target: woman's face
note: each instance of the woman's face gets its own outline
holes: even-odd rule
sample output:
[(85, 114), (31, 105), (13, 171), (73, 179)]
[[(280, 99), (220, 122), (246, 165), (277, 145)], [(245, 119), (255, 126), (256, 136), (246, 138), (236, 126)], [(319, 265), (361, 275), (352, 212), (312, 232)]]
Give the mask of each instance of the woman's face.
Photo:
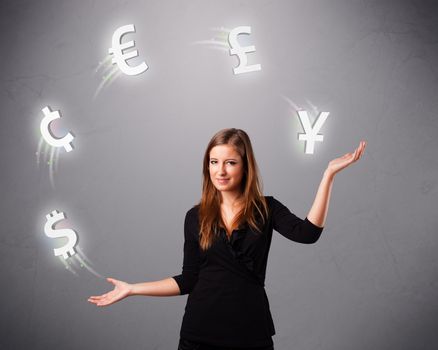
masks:
[[(217, 145), (210, 150), (209, 158), (209, 168), (210, 178), (215, 187), (220, 191), (227, 191), (240, 193), (240, 186), (244, 170), (242, 158), (232, 145)], [(220, 179), (225, 179), (225, 181), (220, 181)]]

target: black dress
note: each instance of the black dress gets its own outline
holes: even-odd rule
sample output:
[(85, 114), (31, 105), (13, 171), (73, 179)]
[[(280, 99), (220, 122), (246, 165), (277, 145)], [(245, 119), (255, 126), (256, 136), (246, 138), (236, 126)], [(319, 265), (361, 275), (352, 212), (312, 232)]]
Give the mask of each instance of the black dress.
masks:
[(201, 251), (199, 244), (199, 229), (198, 206), (192, 207), (186, 214), (184, 226), (184, 255), (182, 273), (173, 277), (180, 288), (181, 296), (189, 293), (180, 332), (180, 342), (187, 341), (225, 348), (247, 348), (268, 347), (273, 345), (272, 336), (276, 333), (264, 285), (268, 254), (274, 229), (289, 240), (306, 244), (316, 243), (324, 228), (315, 225), (306, 218), (304, 220), (291, 213), (289, 209), (272, 196), (265, 196), (269, 209), (269, 215), (261, 233), (253, 230), (247, 223), (233, 231), (229, 239), (224, 228), (220, 229), (217, 238), (207, 252)]

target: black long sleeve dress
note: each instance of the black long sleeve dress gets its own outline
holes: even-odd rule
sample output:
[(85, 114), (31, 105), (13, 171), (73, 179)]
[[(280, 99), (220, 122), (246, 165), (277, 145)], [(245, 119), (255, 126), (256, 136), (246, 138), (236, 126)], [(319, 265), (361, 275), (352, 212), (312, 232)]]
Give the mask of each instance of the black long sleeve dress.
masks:
[(273, 345), (272, 336), (276, 333), (264, 285), (267, 262), (273, 230), (278, 232), (289, 240), (306, 244), (316, 243), (324, 228), (315, 225), (306, 218), (304, 220), (291, 213), (289, 209), (272, 196), (265, 196), (269, 209), (269, 216), (262, 233), (255, 232), (246, 224), (233, 231), (231, 237), (227, 237), (225, 230), (221, 228), (219, 237), (206, 253), (201, 250), (199, 244), (199, 231), (198, 206), (194, 206), (186, 213), (184, 227), (184, 253), (182, 274), (173, 276), (180, 289), (181, 295), (189, 294), (179, 336), (189, 340), (216, 346), (252, 347)]

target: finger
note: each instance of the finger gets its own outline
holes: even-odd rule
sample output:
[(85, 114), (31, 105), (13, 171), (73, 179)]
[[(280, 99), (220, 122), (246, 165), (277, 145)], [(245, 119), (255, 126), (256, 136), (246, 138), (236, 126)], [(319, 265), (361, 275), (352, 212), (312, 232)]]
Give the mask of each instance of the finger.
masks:
[(115, 285), (116, 284), (116, 280), (112, 278), (107, 278), (107, 281)]
[(356, 160), (357, 152), (357, 148), (353, 153), (351, 158), (350, 163), (354, 162)]
[(356, 149), (355, 154), (354, 161), (357, 161), (359, 157), (360, 153), (360, 147)]
[(366, 142), (364, 140), (362, 143), (360, 152), (359, 157), (360, 158), (364, 152), (366, 146)]
[(355, 159), (356, 162), (360, 157), (362, 153), (363, 149), (363, 143), (361, 140), (361, 142), (356, 151), (357, 151)]
[(365, 148), (365, 143), (363, 143), (360, 150), (359, 157), (360, 158), (364, 152)]
[(99, 301), (96, 303), (96, 305), (101, 306), (108, 304), (108, 300), (104, 299)]
[(101, 299), (107, 296), (108, 294), (109, 293), (104, 293), (106, 294), (103, 294), (99, 296), (94, 297), (94, 298)]
[(108, 293), (104, 294), (103, 295), (90, 297), (91, 300), (101, 300), (106, 297)]
[(106, 306), (112, 303), (107, 301), (105, 302), (101, 302), (96, 305), (100, 306)]

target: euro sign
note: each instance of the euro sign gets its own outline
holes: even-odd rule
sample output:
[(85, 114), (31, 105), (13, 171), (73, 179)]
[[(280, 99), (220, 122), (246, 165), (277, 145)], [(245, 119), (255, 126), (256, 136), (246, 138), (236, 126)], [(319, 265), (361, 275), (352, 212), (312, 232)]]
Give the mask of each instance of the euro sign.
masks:
[(261, 65), (257, 64), (248, 66), (247, 63), (247, 57), (246, 53), (255, 52), (255, 47), (254, 45), (243, 47), (242, 48), (237, 40), (237, 36), (240, 34), (251, 34), (251, 26), (240, 26), (231, 30), (229, 34), (228, 39), (230, 47), (230, 55), (237, 55), (239, 59), (239, 65), (233, 69), (234, 74), (237, 74), (250, 72), (257, 71), (261, 70)]
[(314, 145), (316, 141), (323, 142), (323, 135), (318, 133), (325, 122), (330, 112), (321, 112), (312, 126), (311, 125), (309, 117), (307, 111), (303, 110), (299, 110), (298, 114), (305, 133), (298, 133), (298, 139), (306, 142), (305, 147), (305, 154), (314, 154)]
[(63, 237), (68, 238), (68, 241), (63, 247), (54, 249), (54, 255), (57, 256), (62, 255), (65, 260), (70, 256), (68, 255), (72, 256), (76, 253), (74, 247), (77, 242), (77, 236), (74, 230), (70, 229), (53, 229), (53, 226), (58, 222), (66, 218), (63, 212), (58, 212), (57, 210), (53, 210), (50, 214), (46, 215), (47, 222), (44, 227), (45, 234), (51, 238), (61, 238)]
[(52, 146), (57, 147), (63, 147), (68, 152), (72, 151), (72, 147), (71, 143), (74, 138), (74, 136), (70, 133), (61, 138), (56, 138), (51, 134), (50, 129), (50, 124), (52, 121), (61, 117), (59, 111), (51, 111), (50, 107), (47, 106), (42, 109), (43, 114), (45, 115), (40, 124), (40, 130), (43, 137), (46, 142)]
[(138, 52), (136, 49), (127, 53), (123, 53), (123, 49), (124, 50), (131, 48), (135, 46), (135, 42), (133, 40), (123, 43), (121, 43), (122, 36), (126, 34), (126, 33), (135, 32), (135, 28), (133, 24), (129, 24), (117, 28), (113, 34), (112, 39), (112, 47), (108, 50), (110, 54), (113, 54), (112, 63), (117, 64), (122, 72), (128, 75), (137, 75), (142, 73), (148, 69), (147, 65), (144, 61), (140, 64), (134, 67), (130, 66), (126, 63), (126, 60), (138, 56)]

